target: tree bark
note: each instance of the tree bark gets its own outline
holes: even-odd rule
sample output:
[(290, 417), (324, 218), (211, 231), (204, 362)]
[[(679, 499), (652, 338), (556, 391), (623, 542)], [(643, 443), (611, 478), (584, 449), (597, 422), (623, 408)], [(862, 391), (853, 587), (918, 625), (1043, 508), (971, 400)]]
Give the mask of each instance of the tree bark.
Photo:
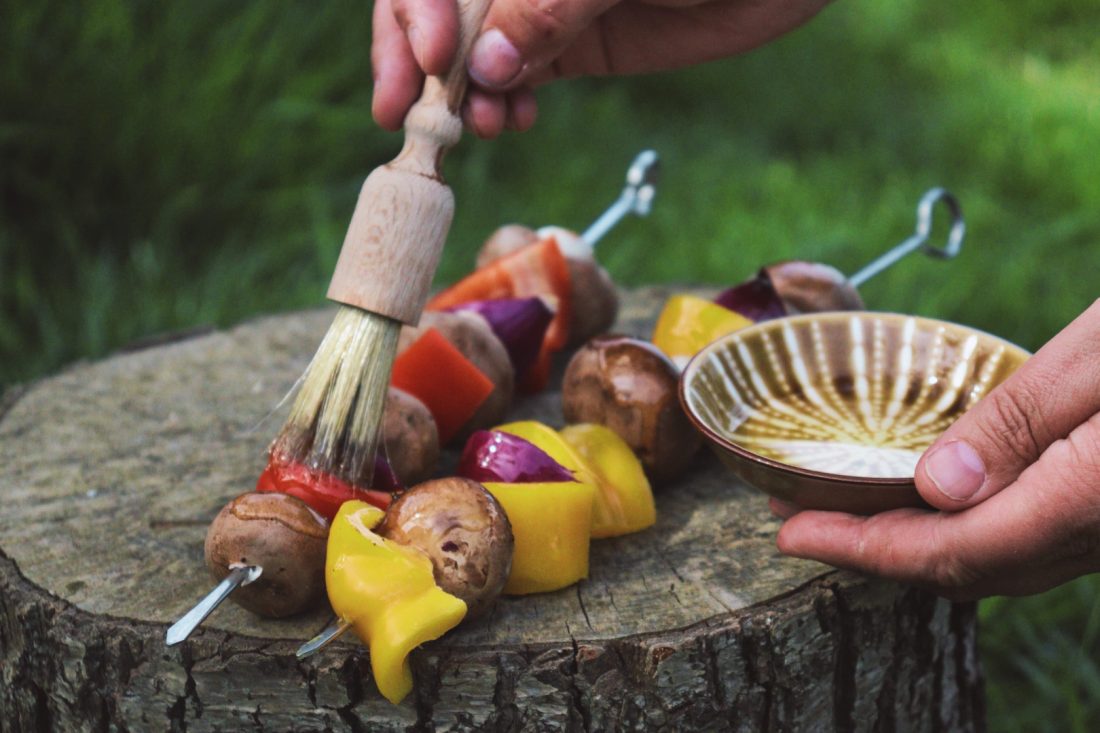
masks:
[[(659, 525), (637, 535), (594, 542), (589, 580), (557, 593), (501, 600), (487, 618), (471, 623), (413, 653), (415, 691), (398, 707), (381, 699), (371, 679), (368, 657), (357, 642), (342, 641), (303, 663), (294, 660), (295, 647), (327, 623), (327, 610), (284, 621), (263, 620), (227, 603), (184, 645), (165, 648), (164, 630), (211, 586), (201, 558), (206, 525), (226, 500), (251, 488), (286, 408), (254, 427), (293, 385), (332, 317), (329, 310), (266, 319), (76, 367), (0, 400), (0, 651), (0, 731), (435, 730), (967, 730), (985, 727), (974, 605), (950, 603), (919, 591), (779, 556), (773, 547), (777, 524), (761, 495), (742, 485), (707, 455), (690, 475), (658, 494)], [(645, 336), (667, 290), (649, 289), (627, 293), (618, 330)], [(515, 415), (561, 424), (559, 396), (554, 390), (516, 404)]]

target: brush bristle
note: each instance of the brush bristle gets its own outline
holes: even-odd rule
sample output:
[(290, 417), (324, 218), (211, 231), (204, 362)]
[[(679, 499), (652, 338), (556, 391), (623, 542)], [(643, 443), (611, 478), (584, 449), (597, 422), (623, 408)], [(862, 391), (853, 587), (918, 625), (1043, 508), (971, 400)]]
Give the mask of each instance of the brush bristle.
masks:
[(272, 447), (272, 454), (280, 459), (297, 461), (313, 469), (331, 474), (354, 485), (368, 487), (373, 477), (374, 461), (379, 441), (384, 408), (401, 324), (395, 320), (349, 306), (341, 306), (304, 375), (287, 421)]

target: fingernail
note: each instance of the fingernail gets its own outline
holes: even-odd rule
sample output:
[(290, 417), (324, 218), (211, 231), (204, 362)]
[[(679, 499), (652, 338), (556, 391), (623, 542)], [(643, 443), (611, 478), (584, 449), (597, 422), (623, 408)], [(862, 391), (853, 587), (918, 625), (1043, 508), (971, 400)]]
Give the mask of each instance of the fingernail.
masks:
[(522, 70), (523, 63), (519, 52), (500, 30), (495, 28), (487, 31), (478, 38), (471, 51), (468, 66), (470, 75), (479, 85), (489, 88), (500, 88), (512, 81)]
[(926, 473), (941, 493), (953, 500), (960, 501), (971, 498), (981, 487), (985, 480), (984, 464), (975, 450), (963, 441), (954, 441), (940, 447), (930, 454), (924, 463)]

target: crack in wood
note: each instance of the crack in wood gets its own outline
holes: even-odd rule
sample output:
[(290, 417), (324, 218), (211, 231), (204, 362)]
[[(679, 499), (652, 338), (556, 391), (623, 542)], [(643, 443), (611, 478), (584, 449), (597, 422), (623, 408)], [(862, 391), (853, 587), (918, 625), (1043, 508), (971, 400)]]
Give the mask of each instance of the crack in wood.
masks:
[[(834, 650), (833, 719), (836, 730), (852, 730), (855, 722), (853, 718), (857, 686), (856, 665), (859, 650), (855, 646), (855, 618), (839, 589), (834, 585), (829, 585), (827, 598), (831, 601), (826, 612), (828, 632), (832, 637), (832, 645)], [(815, 606), (826, 607), (827, 602), (824, 595), (815, 600)]]
[[(583, 599), (581, 583), (579, 583), (574, 586), (576, 590), (576, 597), (586, 624), (590, 631), (595, 631), (592, 625)], [(574, 639), (574, 647), (576, 647), (576, 643)]]
[(608, 596), (611, 607), (618, 613), (619, 609), (616, 603), (615, 598), (614, 590), (609, 586), (605, 586)]
[(182, 527), (207, 527), (210, 523), (210, 518), (204, 518), (200, 519), (154, 519), (149, 521), (148, 525), (150, 529), (168, 529)]
[(367, 729), (354, 710), (364, 696), (363, 683), (358, 654), (355, 654), (346, 660), (341, 666), (338, 673), (341, 677), (344, 684), (345, 694), (348, 702), (336, 709), (336, 713), (345, 724), (355, 733), (366, 733)]
[(671, 571), (680, 583), (685, 583), (687, 582), (676, 566), (672, 562), (666, 553), (659, 553), (658, 555)]
[(566, 673), (567, 678), (572, 710), (580, 719), (581, 729), (587, 733), (592, 730), (591, 722), (591, 714), (585, 702), (584, 697), (577, 682), (577, 678), (579, 674), (579, 649), (577, 641), (570, 630), (569, 635), (572, 647), (572, 654), (568, 662)]

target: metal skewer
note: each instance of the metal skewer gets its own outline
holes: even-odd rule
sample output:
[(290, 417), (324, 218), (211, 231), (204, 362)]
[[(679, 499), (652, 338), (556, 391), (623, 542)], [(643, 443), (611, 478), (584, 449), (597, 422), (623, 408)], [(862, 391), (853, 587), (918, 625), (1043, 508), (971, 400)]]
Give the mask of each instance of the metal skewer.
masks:
[(619, 198), (581, 234), (581, 238), (588, 246), (593, 246), (618, 223), (628, 215), (646, 216), (650, 212), (660, 174), (660, 166), (657, 153), (652, 150), (645, 150), (638, 154), (632, 162), (627, 172), (625, 186)]
[[(965, 223), (961, 207), (956, 197), (944, 188), (937, 187), (925, 192), (917, 207), (917, 223), (915, 233), (911, 237), (874, 260), (850, 277), (847, 281), (854, 287), (858, 287), (915, 250), (921, 249), (926, 255), (940, 259), (951, 259), (959, 253), (965, 233)], [(929, 243), (933, 218), (933, 206), (941, 200), (946, 204), (952, 216), (952, 222), (946, 245), (942, 249)]]
[(300, 646), (296, 652), (296, 658), (301, 659), (305, 658), (321, 650), (333, 642), (351, 628), (351, 624), (341, 619), (334, 619), (327, 627), (315, 636)]
[(197, 604), (167, 630), (166, 643), (170, 647), (187, 639), (199, 624), (217, 608), (234, 590), (257, 580), (263, 572), (262, 567), (251, 565), (231, 565), (231, 572)]

